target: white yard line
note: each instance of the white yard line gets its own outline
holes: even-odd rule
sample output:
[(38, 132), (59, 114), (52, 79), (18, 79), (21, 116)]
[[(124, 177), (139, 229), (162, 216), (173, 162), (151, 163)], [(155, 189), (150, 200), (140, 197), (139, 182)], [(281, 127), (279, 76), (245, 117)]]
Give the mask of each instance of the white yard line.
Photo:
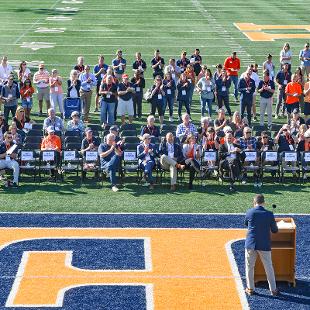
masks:
[[(37, 25), (40, 24), (38, 23), (44, 19), (44, 17), (43, 19), (42, 17), (38, 19), (27, 29), (14, 41), (14, 44), (16, 44), (30, 31)], [(53, 5), (49, 8), (50, 10), (55, 8), (54, 7), (62, 0), (56, 0)]]

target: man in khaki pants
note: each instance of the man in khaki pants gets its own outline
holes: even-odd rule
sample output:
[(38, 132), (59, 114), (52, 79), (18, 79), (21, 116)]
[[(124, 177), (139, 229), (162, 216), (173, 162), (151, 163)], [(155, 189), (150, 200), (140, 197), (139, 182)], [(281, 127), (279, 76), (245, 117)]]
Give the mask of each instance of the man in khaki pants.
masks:
[(159, 150), (160, 156), (161, 154), (160, 161), (161, 164), (164, 170), (170, 170), (171, 184), (171, 189), (172, 191), (176, 190), (177, 173), (177, 169), (184, 170), (185, 166), (186, 165), (180, 164), (180, 163), (184, 161), (182, 150), (179, 144), (175, 143), (174, 142), (174, 137), (173, 135), (170, 131), (166, 136), (166, 141), (163, 141), (160, 146)]
[(278, 228), (273, 213), (264, 208), (265, 204), (264, 195), (259, 194), (254, 197), (254, 207), (247, 211), (245, 219), (245, 224), (248, 228), (245, 244), (245, 256), (246, 278), (247, 287), (244, 291), (249, 295), (253, 295), (255, 287), (254, 282), (254, 269), (257, 256), (259, 255), (264, 267), (266, 273), (270, 291), (272, 296), (277, 296), (279, 292), (276, 287), (276, 283), (275, 278), (271, 255), (271, 250), (270, 231), (273, 233), (278, 233)]

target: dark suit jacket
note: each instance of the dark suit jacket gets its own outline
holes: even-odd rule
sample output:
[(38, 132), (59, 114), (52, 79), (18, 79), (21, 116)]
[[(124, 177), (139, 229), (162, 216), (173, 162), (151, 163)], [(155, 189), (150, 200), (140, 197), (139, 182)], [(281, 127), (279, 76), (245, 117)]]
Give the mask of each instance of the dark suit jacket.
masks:
[(271, 211), (266, 210), (263, 206), (257, 206), (248, 210), (246, 214), (245, 220), (245, 224), (248, 228), (245, 244), (245, 249), (250, 249), (266, 251), (271, 251), (270, 231), (275, 234), (278, 230), (278, 228), (275, 220), (274, 215)]
[[(184, 159), (182, 150), (180, 145), (176, 143), (174, 143), (174, 156), (176, 159), (178, 163), (182, 162)], [(159, 147), (159, 153), (160, 155), (164, 155), (164, 154), (168, 156), (168, 149), (167, 142), (162, 142)]]

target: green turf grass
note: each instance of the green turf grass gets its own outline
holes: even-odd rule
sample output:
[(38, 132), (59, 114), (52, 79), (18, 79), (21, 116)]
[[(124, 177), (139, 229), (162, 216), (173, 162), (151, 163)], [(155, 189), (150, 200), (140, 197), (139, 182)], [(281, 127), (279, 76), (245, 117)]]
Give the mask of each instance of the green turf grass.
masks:
[[(96, 65), (98, 54), (104, 54), (106, 63), (110, 64), (118, 48), (122, 48), (128, 65), (126, 72), (130, 73), (135, 51), (141, 51), (148, 66), (146, 76), (148, 88), (152, 84), (150, 63), (154, 50), (159, 48), (167, 64), (170, 57), (178, 58), (182, 49), (186, 49), (190, 57), (195, 47), (200, 48), (204, 63), (214, 70), (214, 65), (222, 62), (235, 49), (241, 58), (242, 72), (251, 61), (261, 65), (269, 52), (274, 56), (274, 63), (279, 69), (278, 56), (285, 40), (277, 40), (273, 42), (251, 42), (232, 24), (238, 22), (252, 22), (258, 24), (309, 24), (309, 9), (303, 3), (292, 0), (281, 2), (275, 0), (269, 1), (196, 1), (108, 1), (84, 0), (84, 4), (64, 4), (60, 1), (43, 0), (39, 1), (10, 2), (2, 0), (0, 35), (0, 53), (8, 55), (10, 60), (45, 61), (47, 69), (57, 68), (65, 80), (79, 55), (84, 55), (86, 64)], [(168, 189), (159, 187), (153, 194), (133, 183), (116, 194), (106, 189), (98, 189), (93, 186), (79, 187), (79, 182), (72, 184), (53, 184), (43, 183), (40, 187), (30, 181), (22, 182), (19, 190), (0, 189), (1, 196), (0, 211), (78, 211), (175, 212), (235, 212), (244, 211), (251, 203), (255, 191), (252, 185), (241, 185), (237, 194), (229, 195), (227, 189), (214, 183), (203, 188), (198, 186), (191, 192), (181, 188), (175, 193), (171, 194)], [(302, 187), (292, 182), (285, 185), (268, 184), (262, 190), (267, 196), (267, 200), (282, 206), (281, 212), (308, 212), (309, 183)], [(300, 64), (297, 56), (306, 39), (289, 39), (294, 56), (293, 68)], [(49, 42), (56, 47), (33, 51), (28, 48), (22, 48), (23, 42)], [(66, 28), (64, 33), (41, 33), (35, 32), (39, 27), (56, 28)], [(198, 123), (200, 115), (198, 98), (196, 94), (193, 103), (193, 120)], [(73, 19), (69, 21), (53, 21), (46, 18), (60, 15)], [(57, 9), (63, 7), (79, 8), (78, 12), (62, 12)], [(144, 116), (142, 124), (150, 106), (144, 102)], [(99, 114), (92, 114), (92, 121), (99, 123)], [(37, 111), (37, 100), (35, 99), (33, 112)], [(43, 118), (34, 117), (34, 120), (43, 122)], [(239, 107), (233, 103), (232, 107), (235, 111)]]

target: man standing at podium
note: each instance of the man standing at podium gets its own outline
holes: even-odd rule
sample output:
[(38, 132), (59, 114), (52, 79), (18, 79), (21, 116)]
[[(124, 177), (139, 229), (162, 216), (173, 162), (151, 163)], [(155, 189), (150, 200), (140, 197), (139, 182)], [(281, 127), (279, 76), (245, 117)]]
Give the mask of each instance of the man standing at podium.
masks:
[(254, 269), (257, 255), (259, 255), (264, 267), (266, 273), (270, 291), (272, 296), (276, 296), (279, 292), (276, 287), (276, 283), (275, 278), (271, 255), (271, 248), (270, 231), (273, 233), (278, 233), (278, 228), (273, 213), (265, 209), (265, 200), (263, 194), (259, 194), (254, 197), (254, 207), (247, 211), (245, 219), (245, 224), (248, 228), (245, 244), (245, 256), (246, 278), (247, 287), (245, 291), (247, 295), (253, 295), (255, 287), (254, 282)]

